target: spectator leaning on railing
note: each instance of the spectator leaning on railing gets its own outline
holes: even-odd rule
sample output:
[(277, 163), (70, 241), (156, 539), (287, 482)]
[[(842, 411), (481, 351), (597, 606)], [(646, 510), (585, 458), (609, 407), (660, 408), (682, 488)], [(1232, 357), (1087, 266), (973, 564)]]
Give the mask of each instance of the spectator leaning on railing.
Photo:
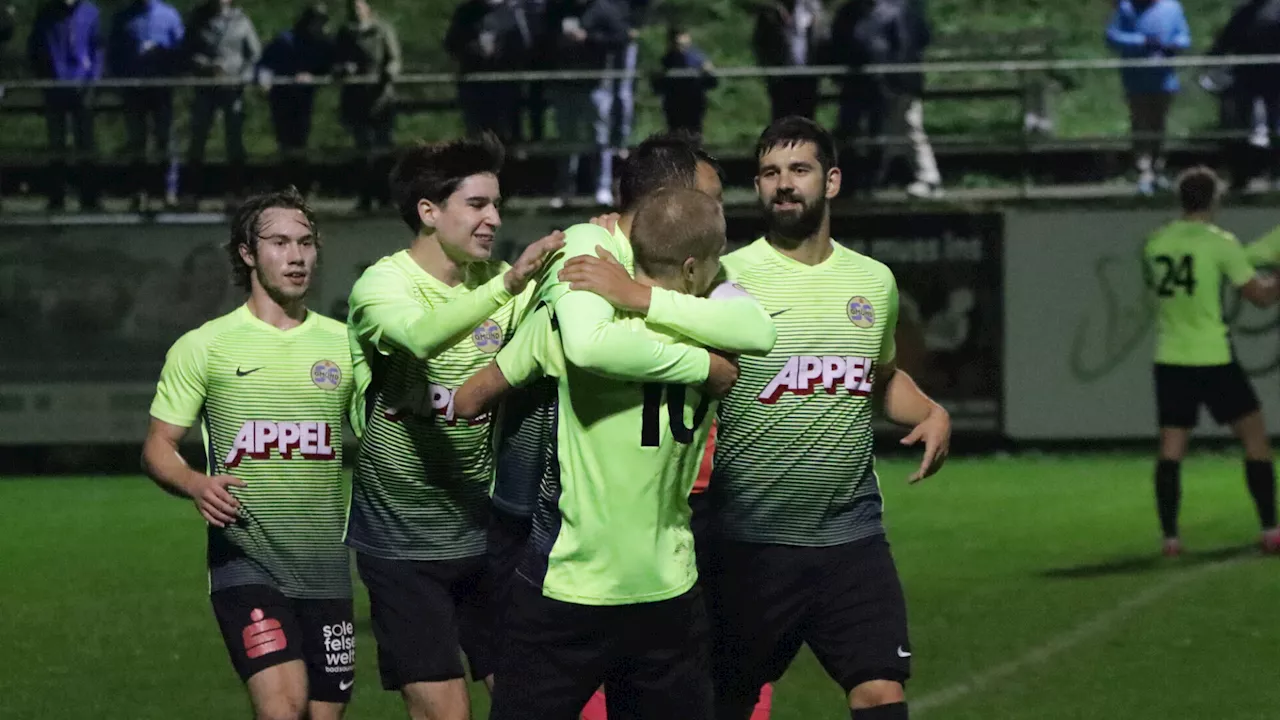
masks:
[(98, 8), (88, 0), (48, 0), (38, 11), (28, 39), (28, 57), (35, 77), (85, 84), (77, 87), (49, 89), (44, 94), (51, 168), (50, 186), (48, 190), (49, 210), (58, 211), (64, 209), (68, 167), (67, 131), (71, 128), (78, 162), (77, 186), (82, 210), (100, 210), (99, 181), (95, 167), (96, 149), (93, 112), (91, 107), (92, 83), (102, 78), (104, 58)]
[[(752, 38), (752, 44), (758, 65), (769, 67), (807, 67), (826, 52), (826, 45), (830, 38), (830, 24), (827, 12), (821, 0), (739, 0), (756, 14), (756, 22)], [(770, 77), (765, 80), (771, 104), (772, 121), (791, 115), (814, 118), (819, 97), (819, 77)]]
[[(462, 73), (519, 71), (528, 68), (532, 42), (522, 8), (513, 0), (464, 0), (455, 10), (445, 40), (445, 48), (454, 59)], [(515, 82), (470, 82), (460, 80), (457, 90), (465, 126), (469, 133), (492, 132), (505, 143), (511, 142), (519, 100), (520, 84)]]
[(207, 0), (194, 11), (188, 24), (185, 49), (189, 66), (195, 76), (220, 80), (235, 84), (196, 87), (194, 91), (191, 113), (191, 133), (188, 153), (189, 187), (196, 198), (204, 195), (205, 179), (203, 164), (206, 144), (216, 112), (222, 114), (225, 133), (225, 145), (228, 163), (228, 196), (233, 198), (242, 185), (246, 155), (243, 138), (244, 110), (243, 85), (251, 82), (263, 50), (252, 21), (232, 0)]
[(653, 90), (662, 100), (663, 111), (670, 131), (684, 130), (701, 135), (708, 102), (707, 93), (719, 84), (711, 60), (694, 44), (690, 32), (681, 26), (673, 25), (668, 29), (668, 39), (666, 51), (661, 59), (662, 71), (695, 69), (701, 71), (698, 77), (667, 77), (660, 73), (653, 77)]
[[(1256, 149), (1252, 142), (1232, 142), (1228, 154), (1232, 168), (1232, 186), (1237, 189), (1245, 187), (1252, 176), (1260, 170), (1271, 171), (1273, 180), (1280, 181), (1280, 143), (1267, 136), (1280, 131), (1280, 67), (1269, 65), (1242, 65), (1230, 69), (1231, 82), (1222, 99), (1224, 110), (1223, 124), (1227, 129), (1253, 131), (1260, 118), (1263, 132), (1253, 133), (1251, 139), (1262, 147)], [(1238, 6), (1210, 49), (1209, 55), (1280, 55), (1280, 0), (1248, 0)], [(1256, 111), (1260, 107), (1261, 119)]]
[[(174, 74), (184, 35), (184, 26), (180, 15), (173, 7), (159, 0), (135, 0), (114, 16), (107, 56), (109, 72), (116, 77), (148, 79), (168, 77)], [(162, 163), (168, 163), (164, 178), (165, 204), (177, 204), (178, 172), (173, 132), (173, 89), (165, 87), (124, 88), (121, 92), (127, 138), (126, 147), (132, 159), (131, 183), (134, 190), (134, 210), (144, 209), (148, 184), (144, 177), (147, 158), (148, 120)]]
[[(309, 183), (309, 166), (307, 150), (312, 124), (316, 88), (308, 83), (330, 72), (333, 64), (334, 44), (325, 31), (330, 17), (324, 3), (315, 2), (305, 8), (292, 28), (277, 35), (264, 51), (259, 66), (259, 81), (268, 91), (268, 100), (274, 132), (286, 168), (281, 186), (293, 185), (305, 189)], [(304, 84), (274, 85), (273, 80), (278, 77)]]
[(335, 42), (335, 73), (344, 76), (373, 76), (374, 84), (347, 84), (341, 89), (340, 112), (343, 123), (352, 133), (358, 156), (356, 162), (364, 167), (360, 184), (357, 209), (362, 212), (371, 211), (375, 197), (385, 204), (389, 203), (389, 186), (385, 169), (392, 144), (395, 107), (394, 79), (402, 72), (401, 50), (394, 28), (378, 16), (366, 0), (348, 0), (349, 19), (339, 32)]
[[(1164, 162), (1161, 154), (1167, 119), (1173, 98), (1181, 88), (1175, 68), (1122, 68), (1121, 76), (1129, 106), (1139, 193), (1146, 195), (1153, 194), (1158, 184), (1167, 185), (1163, 176)], [(1122, 0), (1118, 4), (1106, 34), (1106, 41), (1124, 58), (1133, 59), (1170, 57), (1191, 47), (1191, 35), (1182, 7), (1177, 0)]]

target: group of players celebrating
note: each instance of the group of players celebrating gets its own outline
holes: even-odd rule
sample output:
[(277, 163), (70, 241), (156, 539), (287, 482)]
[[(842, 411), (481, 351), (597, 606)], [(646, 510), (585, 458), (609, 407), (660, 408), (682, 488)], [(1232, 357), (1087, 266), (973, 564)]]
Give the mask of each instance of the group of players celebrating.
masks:
[[(247, 686), (257, 719), (340, 718), (356, 681), (350, 557), (368, 590), (381, 684), (400, 693), (413, 720), (464, 720), (471, 715), (462, 657), (491, 690), (494, 720), (572, 720), (602, 700), (611, 719), (741, 720), (767, 713), (759, 704), (805, 642), (846, 695), (855, 720), (899, 720), (908, 716), (904, 690), (912, 662), (904, 596), (885, 536), (872, 444), (872, 410), (910, 431), (902, 442), (926, 447), (914, 481), (935, 473), (948, 455), (950, 417), (895, 365), (896, 283), (888, 267), (832, 241), (829, 206), (841, 182), (832, 135), (809, 119), (785, 117), (765, 129), (756, 148), (758, 194), (768, 227), (766, 236), (727, 256), (719, 167), (691, 136), (654, 135), (632, 151), (619, 180), (620, 211), (531, 242), (512, 266), (490, 258), (500, 220), (502, 148), (491, 136), (425, 145), (405, 153), (390, 177), (399, 212), (414, 234), (410, 247), (370, 266), (352, 289), (346, 325), (308, 310), (305, 300), (321, 250), (320, 234), (305, 201), (293, 190), (253, 197), (235, 213), (227, 250), (248, 298), (244, 306), (181, 337), (169, 352), (157, 388), (143, 460), (148, 474), (167, 491), (192, 499), (208, 525), (208, 563), (213, 610), (234, 666)], [(204, 434), (208, 469), (192, 470), (178, 453), (178, 443), (198, 421)], [(361, 438), (348, 502), (344, 485), (343, 420)]]

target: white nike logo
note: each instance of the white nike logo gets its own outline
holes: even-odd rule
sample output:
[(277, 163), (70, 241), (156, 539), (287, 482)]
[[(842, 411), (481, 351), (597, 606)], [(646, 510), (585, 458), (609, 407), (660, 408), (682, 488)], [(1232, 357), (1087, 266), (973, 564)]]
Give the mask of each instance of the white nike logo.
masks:
[(897, 650), (898, 657), (903, 658), (909, 658), (913, 654), (903, 649), (900, 645)]
[(348, 681), (341, 681), (339, 685), (339, 690), (343, 692), (351, 688), (354, 684), (354, 679)]

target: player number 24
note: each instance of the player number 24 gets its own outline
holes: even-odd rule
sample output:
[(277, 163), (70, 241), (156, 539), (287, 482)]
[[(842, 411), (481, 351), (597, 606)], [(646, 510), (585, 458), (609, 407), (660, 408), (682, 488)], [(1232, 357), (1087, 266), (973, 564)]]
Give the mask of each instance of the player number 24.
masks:
[(670, 428), (674, 439), (681, 444), (689, 444), (693, 442), (694, 431), (703, 424), (709, 409), (710, 397), (704, 394), (695, 411), (691, 428), (684, 425), (684, 411), (687, 386), (674, 384), (646, 383), (643, 387), (644, 394), (641, 447), (657, 447), (660, 443), (660, 425), (659, 420), (665, 394)]
[(1184, 255), (1178, 258), (1165, 255), (1155, 256), (1154, 261), (1162, 274), (1156, 286), (1157, 294), (1162, 297), (1171, 297), (1175, 295), (1176, 288), (1180, 287), (1189, 295), (1193, 294), (1196, 284), (1192, 255)]

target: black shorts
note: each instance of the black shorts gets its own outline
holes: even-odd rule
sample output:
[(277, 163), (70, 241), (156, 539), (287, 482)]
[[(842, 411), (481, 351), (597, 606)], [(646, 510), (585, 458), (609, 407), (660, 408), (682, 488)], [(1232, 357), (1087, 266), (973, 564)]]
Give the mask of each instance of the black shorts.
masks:
[(492, 588), (491, 605), (495, 620), (495, 628), (500, 627), (503, 614), (507, 605), (510, 588), (518, 566), (522, 558), (532, 526), (531, 517), (516, 515), (505, 511), (493, 505), (487, 535), (487, 550), (489, 569), (489, 580)]
[(819, 548), (727, 542), (719, 543), (719, 571), (708, 583), (713, 642), (713, 673), (718, 707), (736, 709), (725, 714), (746, 717), (757, 699), (762, 685), (779, 679), (805, 643), (826, 671), (847, 692), (870, 680), (889, 680), (905, 683), (910, 674), (910, 647), (904, 594), (885, 537), (879, 536), (846, 544)]
[(460, 647), (469, 662), (473, 679), (480, 680), (493, 672), (492, 627), (486, 556), (442, 561), (389, 560), (357, 552), (357, 570), (368, 590), (382, 686), (389, 691), (417, 682), (441, 682), (466, 676), (459, 653)]
[(598, 687), (605, 686), (609, 717), (642, 720), (709, 720), (712, 716), (712, 687), (709, 662), (708, 631), (704, 601), (698, 588), (667, 601), (615, 606), (588, 606), (562, 602), (544, 597), (539, 589), (519, 578), (513, 583), (504, 628), (500, 668), (496, 675), (490, 720), (577, 720), (582, 709)]
[(714, 511), (708, 491), (689, 495), (689, 503), (691, 511), (691, 530), (694, 540), (696, 562), (700, 580), (704, 584), (714, 574), (719, 563), (715, 555), (719, 527), (715, 522)]
[(1225, 365), (1209, 366), (1182, 366), (1158, 364), (1154, 366), (1157, 412), (1160, 427), (1175, 428), (1191, 428), (1197, 426), (1200, 405), (1207, 406), (1213, 419), (1221, 425), (1230, 425), (1260, 408), (1259, 402), (1252, 385), (1238, 363), (1233, 362)]
[(310, 701), (346, 704), (350, 701), (355, 678), (355, 641), (353, 603), (351, 599), (290, 599), (276, 589), (265, 585), (244, 585), (222, 589), (211, 593), (211, 603), (232, 662), (243, 681), (268, 668), (295, 660), (303, 660), (307, 668)]

